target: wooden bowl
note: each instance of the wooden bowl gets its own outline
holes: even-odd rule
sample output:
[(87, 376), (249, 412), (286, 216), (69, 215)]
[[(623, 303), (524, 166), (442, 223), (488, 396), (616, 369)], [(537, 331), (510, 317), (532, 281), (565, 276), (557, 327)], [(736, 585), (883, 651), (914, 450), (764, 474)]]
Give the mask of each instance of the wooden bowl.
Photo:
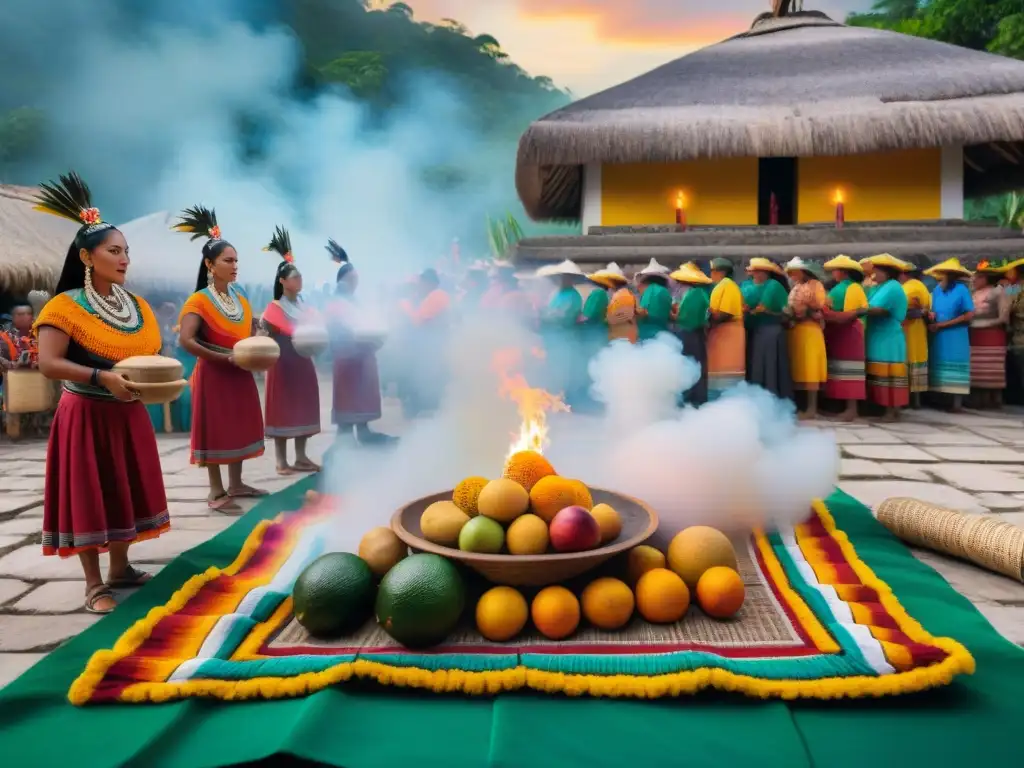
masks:
[(161, 355), (154, 355), (150, 356), (136, 356), (127, 358), (115, 364), (112, 369), (132, 382), (139, 383), (151, 383), (162, 384), (176, 382), (182, 379), (183, 365), (179, 360)]
[(179, 398), (189, 384), (185, 379), (169, 382), (155, 382), (151, 383), (133, 382), (131, 387), (140, 393), (139, 401), (146, 405), (161, 405), (170, 403)]
[(280, 356), (280, 346), (272, 339), (265, 336), (253, 336), (241, 340), (236, 343), (232, 351), (236, 365), (245, 370), (252, 372), (261, 372), (269, 370), (277, 361)]
[(391, 519), (391, 526), (397, 536), (415, 552), (433, 553), (464, 564), (496, 584), (515, 586), (549, 586), (576, 577), (598, 566), (617, 554), (627, 551), (643, 543), (655, 533), (658, 525), (658, 515), (639, 500), (620, 494), (591, 487), (591, 494), (595, 504), (608, 503), (619, 513), (623, 524), (622, 532), (617, 539), (596, 549), (580, 552), (536, 555), (484, 554), (467, 552), (435, 544), (422, 537), (420, 519), (424, 510), (433, 502), (451, 500), (453, 492), (447, 491), (419, 499), (398, 510)]
[(292, 342), (299, 355), (311, 358), (316, 357), (325, 351), (329, 344), (329, 336), (326, 328), (321, 325), (304, 325), (296, 328), (292, 336)]

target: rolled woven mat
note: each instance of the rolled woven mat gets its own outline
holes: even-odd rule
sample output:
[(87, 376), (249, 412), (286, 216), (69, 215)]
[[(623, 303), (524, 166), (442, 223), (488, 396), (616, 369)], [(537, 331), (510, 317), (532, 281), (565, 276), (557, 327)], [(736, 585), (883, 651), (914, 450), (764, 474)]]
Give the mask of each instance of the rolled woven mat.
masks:
[(899, 538), (909, 543), (963, 559), (990, 570), (1024, 582), (1024, 529), (995, 517), (967, 513), (943, 508), (913, 498), (890, 498), (881, 503), (877, 511), (877, 519)]

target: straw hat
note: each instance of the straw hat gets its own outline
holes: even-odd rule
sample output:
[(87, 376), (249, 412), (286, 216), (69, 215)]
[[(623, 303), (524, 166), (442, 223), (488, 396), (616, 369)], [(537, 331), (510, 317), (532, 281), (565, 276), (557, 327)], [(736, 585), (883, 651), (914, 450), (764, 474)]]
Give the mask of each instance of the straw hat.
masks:
[(863, 274), (864, 270), (862, 265), (846, 255), (839, 255), (824, 264), (824, 268), (828, 270), (844, 270), (857, 272)]
[(596, 271), (588, 276), (590, 280), (603, 286), (611, 288), (617, 285), (627, 283), (628, 279), (621, 268), (617, 263), (612, 262), (605, 267)]
[(643, 269), (636, 273), (641, 276), (651, 275), (664, 276), (668, 276), (670, 272), (669, 268), (662, 265), (652, 258), (649, 264)]
[(802, 271), (814, 276), (813, 265), (799, 257), (795, 257), (786, 263), (784, 269), (786, 273), (797, 271)]
[(1010, 262), (1005, 265), (1006, 272), (1012, 269), (1019, 269), (1024, 266), (1024, 258), (1020, 258)]
[[(887, 253), (883, 253), (874, 256), (868, 257), (867, 261), (873, 266), (877, 266), (891, 268), (903, 272), (912, 271), (913, 265), (903, 261)], [(865, 263), (861, 260), (861, 264)]]
[(723, 257), (716, 257), (710, 261), (710, 268), (713, 270), (726, 270), (733, 269), (735, 266), (731, 260)]
[(691, 262), (682, 265), (668, 276), (674, 280), (681, 283), (704, 285), (711, 284), (712, 280), (706, 275), (694, 264)]
[(972, 274), (970, 270), (963, 266), (958, 258), (952, 257), (924, 271), (924, 275), (935, 276), (941, 273), (951, 273), (966, 277), (970, 277)]
[(586, 275), (579, 266), (572, 261), (567, 259), (558, 264), (552, 265), (546, 265), (538, 269), (535, 274), (539, 277), (548, 277), (569, 276), (581, 278), (586, 278)]
[(778, 265), (766, 258), (760, 257), (754, 257), (750, 259), (746, 269), (748, 273), (756, 271), (766, 271), (781, 275), (785, 274), (783, 270)]
[(1009, 269), (1008, 265), (999, 265), (991, 263), (986, 260), (981, 260), (975, 268), (975, 272), (978, 272), (995, 275), (1001, 275), (1006, 273)]

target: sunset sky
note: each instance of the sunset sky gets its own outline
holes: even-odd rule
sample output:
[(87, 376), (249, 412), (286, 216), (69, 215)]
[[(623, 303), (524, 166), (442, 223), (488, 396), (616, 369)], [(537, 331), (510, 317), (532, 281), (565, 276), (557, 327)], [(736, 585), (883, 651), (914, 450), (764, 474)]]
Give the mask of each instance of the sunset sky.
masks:
[[(770, 0), (405, 0), (419, 20), (435, 22), (443, 18), (453, 18), (469, 27), (474, 34), (488, 33), (496, 37), (515, 62), (534, 75), (546, 75), (578, 95), (587, 95), (637, 75), (691, 51), (747, 29), (757, 14), (770, 8)], [(873, 0), (805, 0), (805, 8), (823, 11), (839, 21), (849, 12), (867, 10)]]

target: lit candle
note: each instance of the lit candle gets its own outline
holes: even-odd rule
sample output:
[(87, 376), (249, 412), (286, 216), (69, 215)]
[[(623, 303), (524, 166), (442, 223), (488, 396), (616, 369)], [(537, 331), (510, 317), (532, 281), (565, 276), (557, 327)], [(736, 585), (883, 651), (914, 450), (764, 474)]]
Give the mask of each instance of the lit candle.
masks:
[(676, 216), (676, 224), (684, 230), (687, 228), (687, 224), (685, 208), (685, 197), (681, 191), (677, 193), (675, 206)]
[(842, 229), (845, 222), (844, 195), (841, 189), (837, 189), (834, 198), (836, 207), (835, 218), (836, 229)]

